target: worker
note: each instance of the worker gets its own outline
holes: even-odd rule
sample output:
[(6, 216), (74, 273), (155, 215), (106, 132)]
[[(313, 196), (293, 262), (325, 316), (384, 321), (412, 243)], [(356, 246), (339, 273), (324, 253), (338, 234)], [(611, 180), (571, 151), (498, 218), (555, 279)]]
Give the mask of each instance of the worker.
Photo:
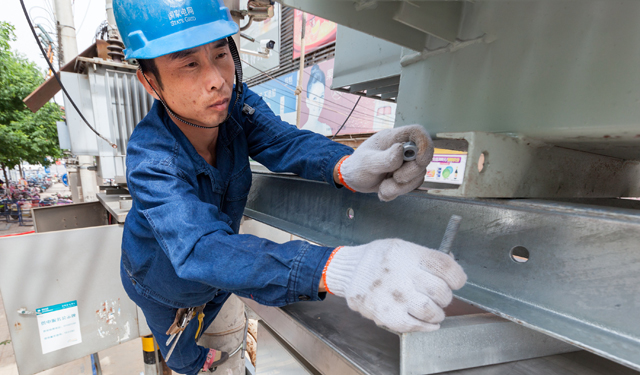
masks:
[[(280, 244), (238, 232), (252, 181), (250, 157), (275, 172), (292, 172), (302, 177), (361, 193), (376, 193), (380, 199), (387, 202), (420, 186), (433, 153), (433, 141), (420, 125), (380, 131), (355, 150), (312, 132), (298, 129), (276, 117), (263, 100), (243, 83), (238, 48), (231, 37), (240, 30), (221, 0), (114, 0), (115, 19), (124, 43), (126, 59), (138, 59), (137, 78), (155, 101), (150, 111), (137, 126), (128, 141), (126, 161), (128, 188), (133, 200), (124, 228), (121, 263), (121, 278), (128, 295), (140, 307), (164, 357), (175, 346), (166, 364), (176, 372), (187, 374), (211, 371), (229, 357), (227, 353), (198, 346), (196, 341), (232, 293), (271, 306), (323, 300), (328, 292), (346, 298), (349, 307), (384, 327), (400, 332), (436, 330), (444, 317), (443, 308), (451, 302), (453, 289), (462, 288), (467, 276), (452, 256), (398, 239), (383, 239), (359, 246), (325, 247), (298, 240)], [(403, 162), (402, 142), (413, 141), (419, 149), (416, 161)], [(186, 326), (184, 316), (194, 317)], [(170, 346), (165, 342), (175, 333)]]

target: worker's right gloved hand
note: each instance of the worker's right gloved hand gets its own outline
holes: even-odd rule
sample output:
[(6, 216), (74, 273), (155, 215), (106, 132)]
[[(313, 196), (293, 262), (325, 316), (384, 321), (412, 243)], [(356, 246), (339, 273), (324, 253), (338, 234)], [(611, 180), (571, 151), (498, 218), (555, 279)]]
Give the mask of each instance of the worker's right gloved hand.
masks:
[(452, 301), (452, 291), (461, 288), (467, 280), (466, 274), (450, 255), (398, 239), (383, 239), (359, 246), (337, 248), (325, 266), (323, 277), (328, 292), (346, 298), (349, 308), (360, 313), (365, 317), (374, 320), (378, 325), (400, 333), (420, 331), (427, 332), (437, 330), (445, 316), (443, 308)]
[[(350, 190), (363, 193), (377, 193), (380, 201), (390, 201), (419, 187), (424, 181), (427, 167), (433, 158), (434, 144), (426, 130), (421, 125), (409, 125), (397, 128), (382, 130), (374, 135), (357, 148), (352, 155), (342, 160), (338, 165), (338, 175), (342, 184)], [(403, 157), (403, 143), (411, 141), (418, 147), (415, 160), (404, 162)]]

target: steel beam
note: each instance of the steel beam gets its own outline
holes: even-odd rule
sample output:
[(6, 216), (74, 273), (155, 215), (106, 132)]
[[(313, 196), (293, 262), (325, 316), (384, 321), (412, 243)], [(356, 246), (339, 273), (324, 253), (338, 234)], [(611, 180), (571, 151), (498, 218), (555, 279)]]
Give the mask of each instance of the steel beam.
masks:
[(389, 77), (381, 79), (370, 81), (365, 82), (352, 85), (349, 87), (349, 91), (352, 93), (358, 92), (364, 90), (373, 89), (377, 89), (382, 87), (386, 87), (398, 84), (400, 78), (394, 75), (393, 77)]
[[(400, 238), (432, 248), (438, 247), (450, 216), (456, 214), (463, 217), (462, 225), (451, 250), (470, 277), (467, 285), (455, 293), (457, 297), (518, 323), (560, 339), (632, 368), (640, 370), (640, 326), (638, 318), (640, 299), (637, 289), (640, 282), (640, 210), (596, 206), (574, 203), (521, 200), (486, 200), (437, 197), (418, 190), (388, 203), (380, 202), (375, 194), (355, 194), (344, 189), (336, 190), (325, 184), (310, 182), (291, 177), (254, 174), (253, 187), (249, 196), (245, 214), (255, 219), (312, 241), (330, 246), (363, 244), (381, 238)], [(355, 213), (352, 219), (347, 214), (348, 208)]]
[(462, 17), (464, 2), (448, 1), (434, 1), (416, 2), (402, 1), (398, 12), (394, 15), (393, 19), (401, 23), (449, 42), (455, 42), (457, 37)]
[[(358, 375), (423, 375), (491, 365), (575, 351), (580, 349), (500, 318), (459, 301), (454, 301), (445, 311), (447, 316), (438, 331), (426, 333), (418, 332), (397, 335), (376, 326), (372, 321), (349, 309), (345, 299), (328, 295), (326, 300), (321, 303), (305, 304), (296, 304), (280, 308), (276, 308), (260, 305), (251, 299), (242, 299), (290, 349), (290, 354), (299, 358), (323, 374)], [(276, 365), (281, 371), (285, 361)], [(266, 370), (259, 364), (260, 372)]]
[(423, 51), (428, 36), (424, 32), (413, 27), (400, 23), (392, 18), (399, 10), (402, 2), (390, 1), (378, 2), (375, 7), (357, 10), (353, 1), (328, 1), (306, 0), (278, 0), (281, 4), (313, 14), (351, 28), (373, 35), (377, 37), (417, 51)]
[(391, 92), (387, 93), (381, 94), (381, 99), (389, 99), (394, 98), (396, 97), (398, 93), (396, 92)]
[(368, 89), (367, 88), (366, 95), (369, 96), (374, 96), (380, 94), (391, 93), (395, 93), (394, 97), (395, 96), (397, 95), (399, 88), (399, 84), (383, 87)]

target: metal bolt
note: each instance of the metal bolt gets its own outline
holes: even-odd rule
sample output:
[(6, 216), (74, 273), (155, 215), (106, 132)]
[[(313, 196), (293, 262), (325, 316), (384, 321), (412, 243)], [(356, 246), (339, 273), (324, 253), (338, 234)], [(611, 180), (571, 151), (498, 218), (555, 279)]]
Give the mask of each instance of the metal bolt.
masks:
[(416, 159), (417, 155), (418, 149), (417, 145), (413, 142), (409, 141), (410, 142), (404, 142), (403, 147), (403, 157), (404, 161), (412, 161)]
[(36, 312), (32, 311), (29, 311), (27, 308), (23, 307), (22, 307), (17, 310), (17, 312), (18, 314), (23, 315), (33, 315), (33, 316), (37, 315)]
[(445, 233), (439, 249), (439, 251), (449, 254), (450, 253), (452, 244), (459, 229), (462, 218), (457, 215), (452, 215), (445, 231)]

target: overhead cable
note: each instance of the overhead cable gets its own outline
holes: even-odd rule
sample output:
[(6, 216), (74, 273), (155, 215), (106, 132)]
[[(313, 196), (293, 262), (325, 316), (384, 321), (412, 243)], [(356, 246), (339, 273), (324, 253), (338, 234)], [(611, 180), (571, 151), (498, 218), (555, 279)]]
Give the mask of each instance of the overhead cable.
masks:
[[(292, 92), (296, 92), (293, 86), (279, 79), (274, 77), (268, 73), (254, 66), (243, 59), (240, 60), (245, 63), (251, 67), (266, 75), (273, 80), (277, 82), (284, 87)], [(352, 111), (355, 106), (355, 104), (353, 108), (345, 106), (331, 100), (325, 99), (328, 102)], [(345, 114), (338, 111), (330, 108), (325, 108), (329, 111), (345, 116)], [(318, 97), (320, 96), (309, 92), (306, 90), (302, 89), (302, 92)], [(372, 116), (366, 113), (357, 111), (355, 112), (365, 116)], [(355, 103), (357, 104), (362, 96), (358, 95), (358, 99)], [(381, 120), (381, 121), (393, 123), (393, 121), (387, 120)], [(354, 102), (348, 101), (350, 103)]]
[[(334, 109), (330, 108), (329, 104), (331, 104), (344, 108), (348, 109), (350, 111), (353, 107), (346, 107), (335, 102), (327, 99), (325, 99), (326, 110), (339, 114), (343, 116), (347, 116), (347, 113), (339, 112), (339, 109)], [(359, 111), (355, 111), (352, 117), (363, 120), (367, 120), (371, 117), (376, 117), (374, 115)], [(304, 103), (309, 107), (322, 107), (322, 105), (314, 103), (308, 100)], [(282, 95), (287, 98), (296, 98), (292, 90), (290, 93), (284, 92), (283, 91)], [(378, 120), (393, 125), (394, 121), (379, 118)], [(272, 81), (268, 81), (261, 84), (268, 88)], [(308, 94), (313, 96), (320, 97), (318, 95), (311, 93)], [(351, 102), (349, 103), (355, 104), (355, 102)], [(293, 110), (295, 111), (295, 107)]]
[[(289, 109), (290, 110), (295, 111), (295, 108), (289, 107), (291, 106), (284, 105), (271, 98), (267, 97), (262, 97), (262, 98), (272, 102), (280, 106), (281, 105), (285, 108)], [(325, 121), (332, 123), (336, 125), (340, 125), (341, 124), (337, 122), (327, 118), (321, 118)], [(301, 111), (301, 113), (306, 115), (310, 115), (310, 113), (309, 112)]]
[(92, 127), (81, 112), (77, 105), (70, 96), (66, 89), (62, 83), (58, 72), (54, 68), (52, 64), (47, 57), (47, 55), (39, 40), (26, 8), (24, 2), (24, 0), (20, 0), (21, 5), (26, 19), (43, 56), (44, 56), (50, 69), (65, 95), (69, 100), (72, 105), (78, 114), (85, 123), (97, 136), (105, 141), (110, 144), (112, 148), (117, 149), (117, 145), (113, 143), (103, 136)]
[(85, 11), (85, 13), (79, 27), (78, 28), (76, 32), (76, 35), (78, 35), (80, 30), (81, 30), (84, 23), (87, 17), (90, 7), (92, 0), (89, 0), (89, 2)]
[(349, 118), (357, 106), (362, 96), (359, 96), (351, 112), (342, 125), (331, 138), (333, 140), (344, 127), (349, 119)]
[[(294, 92), (296, 88), (294, 86), (287, 83), (279, 79), (274, 77), (270, 74), (268, 72), (264, 71), (249, 63), (245, 60), (242, 60), (244, 63), (264, 74), (273, 80), (277, 81), (278, 82), (286, 88)], [(346, 109), (351, 109), (350, 105), (349, 107), (348, 107), (335, 102), (332, 102), (339, 106), (343, 107)], [(310, 95), (319, 96), (317, 95), (312, 93), (308, 93), (308, 91), (303, 89), (302, 88), (302, 92), (306, 92)], [(348, 100), (345, 96), (345, 100), (351, 104), (355, 102)], [(303, 73), (309, 75), (310, 77), (310, 72), (303, 71)], [(325, 87), (329, 87), (327, 86), (325, 85)]]

